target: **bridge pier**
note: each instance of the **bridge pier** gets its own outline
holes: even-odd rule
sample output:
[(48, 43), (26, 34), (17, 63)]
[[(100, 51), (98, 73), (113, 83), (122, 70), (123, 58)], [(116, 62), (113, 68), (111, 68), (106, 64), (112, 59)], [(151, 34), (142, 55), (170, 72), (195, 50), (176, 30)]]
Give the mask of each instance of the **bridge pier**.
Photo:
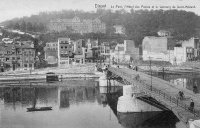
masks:
[[(152, 84), (150, 78), (152, 77), (148, 75), (140, 72), (136, 72), (131, 70), (125, 69), (120, 68), (120, 69), (112, 67), (107, 69), (111, 72), (113, 77), (115, 74), (115, 78), (119, 77), (121, 81), (123, 81), (128, 84), (130, 83), (134, 85), (132, 86), (136, 86), (139, 87), (142, 92), (143, 92), (148, 96), (152, 97), (166, 107), (172, 111), (179, 119), (180, 120), (186, 124), (188, 124), (188, 121), (191, 119), (196, 120), (200, 119), (200, 108), (196, 107), (199, 106), (200, 106), (200, 96), (196, 95), (191, 95), (191, 93), (187, 91), (189, 90), (184, 90), (184, 95), (193, 99), (195, 103), (195, 106), (194, 111), (189, 111), (188, 108), (190, 106), (189, 102), (183, 101), (177, 98), (177, 95), (180, 90), (178, 87), (175, 87), (171, 85), (173, 83), (170, 83), (159, 78), (153, 77), (154, 80)], [(136, 76), (139, 75), (139, 78)]]

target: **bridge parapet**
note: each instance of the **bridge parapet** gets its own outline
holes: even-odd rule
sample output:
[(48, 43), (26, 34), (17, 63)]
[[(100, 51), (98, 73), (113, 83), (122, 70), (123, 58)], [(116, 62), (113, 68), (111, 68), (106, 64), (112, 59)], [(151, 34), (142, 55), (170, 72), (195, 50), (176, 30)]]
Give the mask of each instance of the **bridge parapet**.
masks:
[[(159, 101), (164, 105), (167, 107), (175, 113), (177, 116), (177, 113), (180, 114), (179, 112), (181, 112), (183, 111), (187, 113), (183, 120), (185, 121), (183, 122), (188, 122), (189, 119), (200, 119), (200, 108), (194, 108), (193, 110), (189, 110), (190, 105), (189, 104), (184, 102), (177, 97), (177, 95), (172, 95), (169, 93), (164, 89), (157, 88), (156, 86), (152, 86), (151, 83), (148, 82), (146, 78), (145, 80), (143, 77), (143, 75), (149, 76), (146, 74), (141, 75), (141, 73), (140, 72), (132, 71), (126, 71), (129, 69), (123, 69), (110, 67), (108, 70), (116, 75), (125, 79), (129, 82), (133, 84), (138, 84), (136, 85), (142, 86), (144, 92), (145, 90), (146, 94), (154, 98)], [(173, 108), (175, 108), (177, 109), (175, 112), (174, 111), (175, 109)], [(139, 75), (140, 75), (138, 79), (137, 76)], [(162, 84), (164, 83), (159, 83)], [(178, 110), (179, 109), (181, 110)]]

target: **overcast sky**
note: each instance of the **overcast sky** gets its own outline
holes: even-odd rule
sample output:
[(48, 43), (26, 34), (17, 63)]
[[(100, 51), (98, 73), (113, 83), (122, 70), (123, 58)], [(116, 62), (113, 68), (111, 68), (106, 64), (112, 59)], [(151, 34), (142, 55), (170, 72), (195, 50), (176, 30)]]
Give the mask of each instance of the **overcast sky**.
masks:
[[(118, 5), (123, 5), (121, 6), (128, 5), (137, 5), (139, 6), (144, 5), (149, 6), (147, 5), (155, 6), (159, 6), (163, 5), (168, 6), (175, 6), (179, 5), (186, 6), (195, 6), (195, 8), (189, 9), (183, 9), (187, 11), (192, 11), (199, 15), (200, 15), (200, 0), (0, 0), (0, 22), (6, 20), (18, 17), (29, 16), (33, 14), (38, 14), (39, 12), (46, 11), (57, 11), (65, 9), (75, 9), (87, 11), (96, 11), (95, 4), (106, 4), (106, 9), (111, 9), (111, 5), (115, 6)], [(125, 8), (127, 9), (125, 10), (131, 10), (129, 9)], [(115, 10), (117, 9), (116, 7)]]

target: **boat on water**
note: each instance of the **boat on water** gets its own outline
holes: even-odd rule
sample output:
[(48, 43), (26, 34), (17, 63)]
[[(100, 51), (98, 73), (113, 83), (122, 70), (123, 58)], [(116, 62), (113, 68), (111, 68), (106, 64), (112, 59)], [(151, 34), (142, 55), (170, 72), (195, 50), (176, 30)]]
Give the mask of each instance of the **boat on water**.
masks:
[(45, 111), (52, 110), (52, 107), (49, 106), (45, 107), (36, 107), (37, 100), (38, 94), (38, 89), (36, 88), (34, 88), (34, 93), (33, 102), (33, 106), (31, 108), (27, 108), (27, 112), (40, 111)]
[(47, 111), (52, 110), (52, 107), (30, 107), (32, 108), (27, 108), (27, 112), (38, 111)]

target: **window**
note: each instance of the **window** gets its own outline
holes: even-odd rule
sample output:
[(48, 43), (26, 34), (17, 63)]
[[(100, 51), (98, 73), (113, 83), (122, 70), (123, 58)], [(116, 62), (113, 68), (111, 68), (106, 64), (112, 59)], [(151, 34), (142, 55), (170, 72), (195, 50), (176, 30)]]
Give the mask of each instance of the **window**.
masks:
[(24, 64), (24, 67), (27, 67), (27, 64)]
[(67, 46), (65, 46), (65, 49), (67, 49)]
[(8, 59), (10, 58), (6, 58), (6, 61), (10, 60)]
[(29, 64), (29, 67), (32, 67), (32, 64)]
[(63, 46), (61, 46), (61, 49), (63, 49)]
[(15, 57), (12, 57), (12, 60), (15, 60)]

